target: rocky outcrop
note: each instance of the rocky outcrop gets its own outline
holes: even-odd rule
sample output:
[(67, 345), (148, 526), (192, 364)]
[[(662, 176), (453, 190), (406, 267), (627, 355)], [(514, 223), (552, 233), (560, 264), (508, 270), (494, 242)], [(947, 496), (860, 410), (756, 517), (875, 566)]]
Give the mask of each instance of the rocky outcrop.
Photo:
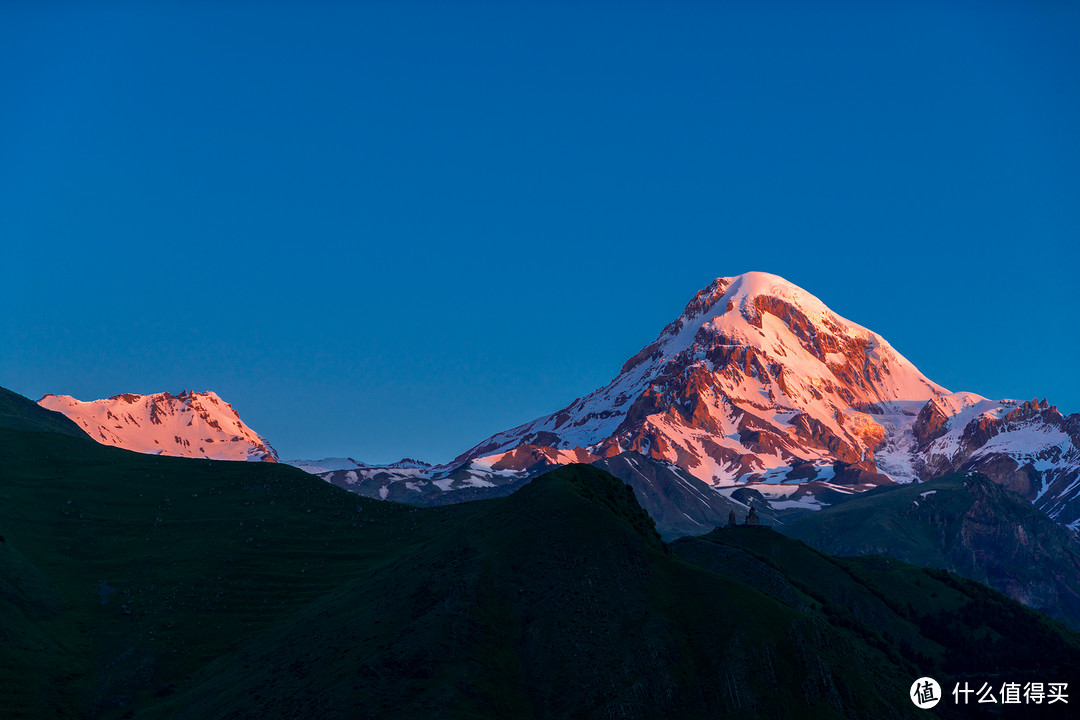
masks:
[(1000, 485), (1026, 498), (1052, 518), (1075, 530), (1080, 524), (1080, 483), (1075, 482), (1080, 475), (1080, 435), (1075, 430), (1080, 424), (1080, 414), (1066, 417), (1044, 399), (1021, 402), (988, 400), (972, 396), (950, 406), (947, 398), (928, 402), (920, 412), (913, 431), (919, 440), (918, 450), (919, 478), (927, 480), (952, 472), (979, 472)]
[(831, 481), (834, 484), (846, 486), (877, 486), (893, 484), (892, 478), (879, 472), (874, 464), (866, 461), (855, 463), (847, 463), (839, 461), (834, 464), (834, 474)]
[(915, 438), (920, 448), (924, 448), (927, 444), (947, 433), (947, 424), (949, 416), (939, 403), (932, 399), (925, 404), (919, 412), (912, 429)]

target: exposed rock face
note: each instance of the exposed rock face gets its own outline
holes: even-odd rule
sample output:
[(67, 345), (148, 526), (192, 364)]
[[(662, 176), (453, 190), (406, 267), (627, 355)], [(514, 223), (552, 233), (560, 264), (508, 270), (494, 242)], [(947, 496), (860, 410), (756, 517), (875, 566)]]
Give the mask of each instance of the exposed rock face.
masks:
[(838, 485), (860, 487), (885, 485), (894, 483), (888, 475), (878, 472), (874, 464), (867, 461), (851, 464), (838, 461), (834, 465), (834, 473), (831, 483)]
[(924, 447), (931, 442), (947, 432), (948, 414), (941, 404), (931, 400), (926, 403), (919, 412), (913, 427), (913, 434), (920, 448)]
[(63, 413), (99, 442), (143, 453), (214, 459), (277, 462), (277, 454), (265, 440), (244, 424), (233, 408), (214, 393), (186, 390), (176, 395), (165, 393), (147, 395), (123, 394), (106, 399), (84, 402), (65, 395), (46, 395), (37, 402), (42, 407)]
[[(939, 407), (922, 410), (916, 423), (916, 435), (920, 433), (919, 424), (923, 418), (930, 418), (936, 429), (924, 433), (917, 455), (919, 477), (925, 480), (948, 473), (976, 471), (1031, 501), (1053, 519), (1075, 530), (1080, 524), (1080, 436), (1075, 429), (1080, 426), (1080, 415), (1065, 416), (1045, 401), (991, 401), (972, 394), (958, 394), (938, 400)], [(939, 414), (946, 416), (937, 421)]]

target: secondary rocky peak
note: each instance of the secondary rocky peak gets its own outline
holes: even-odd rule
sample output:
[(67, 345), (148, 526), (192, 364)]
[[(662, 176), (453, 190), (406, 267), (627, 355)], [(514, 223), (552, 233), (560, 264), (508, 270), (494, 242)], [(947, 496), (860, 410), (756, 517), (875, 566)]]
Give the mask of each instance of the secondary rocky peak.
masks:
[(412, 458), (405, 457), (386, 466), (386, 467), (396, 469), (425, 469), (433, 467), (430, 463)]
[(277, 461), (277, 454), (269, 444), (242, 421), (232, 407), (213, 392), (197, 392), (187, 388), (176, 395), (167, 392), (145, 395), (127, 393), (100, 400), (83, 402), (67, 395), (46, 395), (38, 402), (42, 407), (64, 413), (98, 442), (144, 453), (227, 460)]

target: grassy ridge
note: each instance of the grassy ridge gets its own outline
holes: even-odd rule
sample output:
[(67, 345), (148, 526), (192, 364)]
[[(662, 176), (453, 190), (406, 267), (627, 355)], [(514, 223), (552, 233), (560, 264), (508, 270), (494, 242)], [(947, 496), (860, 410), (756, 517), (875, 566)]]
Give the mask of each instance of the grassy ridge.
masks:
[[(2, 627), (6, 637), (40, 638), (39, 647), (6, 643), (0, 653), (0, 689), (11, 707), (25, 706), (27, 714), (52, 713), (69, 718), (80, 707), (105, 712), (113, 706), (138, 705), (169, 692), (174, 683), (235, 645), (242, 638), (271, 626), (336, 587), (386, 561), (411, 541), (405, 521), (409, 508), (366, 500), (337, 491), (293, 468), (265, 464), (197, 461), (141, 455), (98, 445), (89, 440), (46, 433), (0, 430), (0, 565), (5, 588)], [(36, 658), (50, 671), (32, 676), (43, 687), (62, 688), (58, 694), (27, 685), (26, 658)]]
[[(882, 711), (887, 695), (903, 693), (889, 659), (849, 638), (835, 635), (823, 619), (784, 605), (745, 583), (671, 557), (626, 485), (589, 466), (572, 466), (547, 474), (506, 499), (438, 509), (445, 532), (377, 575), (353, 585), (207, 669), (189, 692), (160, 707), (160, 716), (203, 717), (276, 715), (284, 706), (317, 717), (347, 708), (355, 717), (715, 717), (734, 711), (758, 715), (810, 713), (817, 717), (873, 717)], [(865, 661), (847, 668), (852, 656)]]
[(61, 413), (42, 408), (27, 398), (0, 386), (0, 428), (53, 432), (84, 438), (89, 436), (74, 422)]

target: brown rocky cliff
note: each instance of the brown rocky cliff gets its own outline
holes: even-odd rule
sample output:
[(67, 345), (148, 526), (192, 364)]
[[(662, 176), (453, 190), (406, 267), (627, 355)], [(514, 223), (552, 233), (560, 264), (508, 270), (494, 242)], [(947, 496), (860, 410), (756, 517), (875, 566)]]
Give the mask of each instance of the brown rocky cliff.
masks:
[(930, 400), (920, 409), (913, 427), (913, 433), (919, 448), (922, 449), (932, 441), (944, 435), (947, 431), (948, 416), (936, 401)]

